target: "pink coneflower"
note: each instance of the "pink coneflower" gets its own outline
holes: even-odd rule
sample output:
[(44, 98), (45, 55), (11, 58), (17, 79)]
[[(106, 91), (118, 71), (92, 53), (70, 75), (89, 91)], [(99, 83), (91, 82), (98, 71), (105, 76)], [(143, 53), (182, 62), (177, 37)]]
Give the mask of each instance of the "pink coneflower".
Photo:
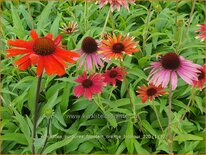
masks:
[(198, 76), (198, 81), (193, 81), (193, 86), (197, 86), (202, 90), (204, 82), (205, 84), (206, 82), (206, 64), (205, 64), (201, 67), (203, 68), (199, 68), (200, 73), (199, 71)]
[(125, 70), (119, 67), (112, 67), (112, 68), (111, 70), (107, 70), (103, 75), (104, 79), (105, 77), (104, 82), (106, 82), (108, 84), (112, 83), (113, 86), (116, 86), (116, 80), (122, 81), (124, 76), (128, 73), (124, 71)]
[(122, 6), (129, 10), (128, 3), (134, 4), (135, 0), (98, 0), (96, 1), (100, 1), (100, 7), (102, 7), (107, 4), (109, 3), (110, 5), (110, 9), (113, 13), (114, 9), (114, 6), (116, 6), (117, 10), (120, 11), (120, 7)]
[(92, 99), (92, 95), (95, 94), (100, 94), (102, 91), (102, 89), (105, 84), (104, 81), (103, 83), (104, 77), (99, 73), (94, 73), (88, 77), (87, 76), (86, 72), (84, 72), (83, 75), (79, 75), (75, 81), (81, 84), (79, 85), (74, 88), (74, 92), (75, 96), (79, 97), (83, 95), (83, 93), (85, 98), (90, 100)]
[(103, 55), (98, 53), (99, 49), (97, 41), (91, 37), (86, 37), (82, 42), (81, 48), (81, 52), (80, 61), (81, 61), (79, 67), (85, 66), (84, 67), (84, 69), (88, 68), (89, 70), (93, 70), (92, 69), (95, 64), (96, 68), (98, 68), (98, 66), (104, 67), (103, 66), (103, 64), (101, 59)]
[(151, 84), (148, 86), (144, 86), (146, 85), (142, 86), (137, 87), (140, 89), (135, 92), (139, 93), (138, 96), (142, 99), (142, 103), (145, 103), (148, 98), (151, 102), (153, 99), (154, 98), (160, 96), (166, 93), (162, 87), (161, 86), (157, 87)]
[(199, 32), (200, 34), (194, 38), (198, 39), (202, 39), (200, 40), (203, 41), (206, 39), (206, 24), (201, 24), (203, 25), (200, 24), (196, 25), (200, 28), (194, 32)]
[(199, 71), (198, 68), (201, 68), (201, 66), (193, 63), (190, 61), (185, 59), (181, 56), (177, 55), (176, 53), (170, 52), (163, 56), (159, 62), (153, 62), (151, 66), (148, 68), (152, 68), (148, 78), (150, 83), (154, 84), (155, 86), (159, 86), (161, 83), (163, 88), (166, 88), (170, 80), (170, 76), (171, 78), (172, 90), (176, 89), (178, 80), (177, 78), (177, 74), (187, 83), (191, 85), (193, 84), (193, 80), (198, 80), (198, 75), (197, 75)]

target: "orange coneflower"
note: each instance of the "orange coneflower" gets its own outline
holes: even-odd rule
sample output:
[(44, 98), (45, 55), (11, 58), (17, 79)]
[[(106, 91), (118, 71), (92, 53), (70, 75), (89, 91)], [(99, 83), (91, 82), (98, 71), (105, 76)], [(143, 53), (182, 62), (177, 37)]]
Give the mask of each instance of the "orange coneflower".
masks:
[(117, 37), (114, 33), (113, 38), (112, 36), (108, 36), (108, 40), (104, 40), (102, 41), (102, 45), (100, 47), (101, 53), (104, 54), (104, 57), (109, 58), (118, 58), (122, 59), (123, 58), (123, 54), (127, 54), (129, 55), (135, 52), (136, 52), (140, 51), (136, 48), (136, 46), (138, 42), (133, 41), (134, 39), (133, 37), (129, 37), (127, 34), (122, 40), (122, 34), (119, 34)]
[(45, 68), (46, 73), (49, 75), (56, 74), (60, 76), (64, 74), (65, 74), (65, 67), (67, 67), (66, 63), (64, 62), (75, 63), (74, 57), (79, 57), (79, 54), (66, 50), (57, 45), (62, 41), (62, 38), (59, 34), (53, 41), (52, 38), (52, 34), (48, 34), (47, 36), (43, 37), (39, 37), (35, 30), (31, 30), (30, 34), (33, 40), (29, 41), (21, 40), (20, 39), (14, 40), (8, 40), (8, 45), (13, 46), (16, 48), (11, 48), (6, 50), (7, 54), (7, 57), (10, 57), (24, 54), (24, 56), (19, 59), (15, 62), (15, 65), (19, 67), (17, 68), (21, 70), (26, 70), (28, 67), (32, 65), (32, 64), (37, 66), (36, 75), (40, 76), (44, 70)]
[(146, 85), (142, 86), (137, 87), (140, 89), (135, 92), (139, 93), (138, 95), (141, 99), (142, 97), (142, 103), (145, 103), (148, 98), (151, 102), (153, 98), (160, 96), (166, 93), (161, 86), (157, 87), (151, 84), (148, 86), (144, 86)]

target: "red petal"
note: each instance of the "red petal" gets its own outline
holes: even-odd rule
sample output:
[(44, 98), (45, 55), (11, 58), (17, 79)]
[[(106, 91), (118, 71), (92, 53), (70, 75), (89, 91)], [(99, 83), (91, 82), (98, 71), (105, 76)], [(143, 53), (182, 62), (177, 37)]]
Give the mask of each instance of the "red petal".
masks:
[(59, 35), (55, 38), (54, 42), (56, 46), (61, 42), (62, 38), (63, 37)]
[(30, 54), (28, 54), (24, 56), (17, 60), (14, 64), (16, 65), (20, 65), (25, 62), (29, 60)]
[(58, 54), (69, 57), (80, 57), (80, 54), (78, 53), (73, 52), (69, 50), (65, 50), (61, 48), (57, 48), (56, 51), (55, 55), (57, 53)]
[(31, 65), (31, 61), (29, 59), (20, 65), (18, 67), (19, 70), (25, 70)]
[(41, 75), (44, 69), (44, 64), (42, 58), (40, 57), (38, 62), (37, 71), (36, 69), (36, 73), (39, 77)]
[(37, 39), (38, 39), (38, 35), (36, 31), (35, 30), (31, 30), (30, 33), (30, 34), (33, 40), (34, 38), (34, 40)]
[(10, 48), (12, 49), (7, 49), (6, 52), (8, 53), (7, 56), (8, 57), (10, 57), (23, 54), (31, 52), (29, 51), (24, 49)]
[(53, 65), (51, 61), (50, 63), (50, 56), (45, 56), (41, 58), (43, 59), (42, 60), (44, 63), (45, 70), (48, 75), (50, 75), (55, 74), (55, 70)]
[(31, 62), (34, 66), (35, 65), (37, 64), (39, 60), (39, 56), (35, 54), (31, 54), (30, 57)]
[(32, 41), (26, 41), (18, 39), (16, 40), (9, 40), (8, 39), (7, 44), (12, 46), (25, 48), (30, 49), (32, 48)]
[(52, 39), (53, 36), (50, 32), (49, 35), (48, 33), (46, 37), (45, 35), (46, 38), (51, 39)]

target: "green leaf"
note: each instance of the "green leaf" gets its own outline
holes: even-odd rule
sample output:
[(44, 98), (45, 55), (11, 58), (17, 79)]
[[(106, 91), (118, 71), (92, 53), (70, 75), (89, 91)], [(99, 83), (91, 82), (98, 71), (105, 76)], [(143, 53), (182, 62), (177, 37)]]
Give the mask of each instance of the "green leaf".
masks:
[(196, 139), (198, 141), (203, 140), (203, 137), (195, 136), (197, 135), (187, 134), (183, 134), (179, 135), (175, 137), (174, 136), (174, 141), (180, 141), (178, 142), (193, 140), (195, 141)]
[(129, 98), (121, 98), (123, 99), (119, 99), (111, 103), (110, 106), (112, 108), (119, 107), (130, 104)]
[(14, 29), (13, 30), (18, 37), (22, 39), (25, 37), (25, 33), (24, 28), (22, 24), (22, 22), (19, 17), (18, 13), (15, 11), (18, 10), (14, 8), (11, 2), (11, 13), (13, 21)]
[(39, 32), (44, 29), (45, 23), (46, 25), (49, 18), (49, 15), (52, 9), (52, 7), (55, 2), (56, 1), (52, 1), (48, 2), (48, 3), (44, 8), (42, 12), (38, 17), (37, 30)]
[(198, 109), (199, 108), (201, 112), (202, 115), (204, 110), (203, 103), (203, 99), (201, 97), (197, 96), (195, 96), (195, 101), (197, 105)]
[(142, 147), (137, 140), (134, 140), (134, 145), (136, 150), (138, 154), (150, 154), (147, 150)]
[(157, 135), (156, 131), (155, 131), (147, 120), (142, 120), (141, 123), (144, 128), (151, 134), (154, 136), (158, 136)]
[(107, 110), (104, 114), (106, 119), (107, 119), (107, 120), (111, 125), (111, 126), (115, 128), (116, 126), (117, 128), (117, 124), (116, 119), (114, 115), (108, 111)]
[(14, 141), (19, 144), (26, 145), (28, 145), (28, 143), (24, 135), (25, 134), (17, 133), (8, 133), (6, 134), (1, 136), (1, 140), (5, 141), (3, 140), (8, 141)]
[(55, 19), (51, 27), (50, 32), (55, 36), (59, 35), (58, 34), (59, 28), (59, 24), (62, 14), (63, 13), (59, 13)]
[(133, 144), (134, 140), (133, 129), (133, 123), (130, 121), (129, 120), (126, 131), (126, 135), (124, 136), (126, 136), (125, 141), (126, 146), (128, 150), (128, 151), (130, 154), (133, 153), (134, 149), (134, 145)]
[(54, 153), (52, 152), (55, 151), (57, 149), (69, 144), (70, 142), (71, 144), (71, 141), (75, 138), (76, 134), (75, 134), (71, 136), (68, 136), (63, 140), (57, 142), (49, 146), (44, 150), (42, 154)]

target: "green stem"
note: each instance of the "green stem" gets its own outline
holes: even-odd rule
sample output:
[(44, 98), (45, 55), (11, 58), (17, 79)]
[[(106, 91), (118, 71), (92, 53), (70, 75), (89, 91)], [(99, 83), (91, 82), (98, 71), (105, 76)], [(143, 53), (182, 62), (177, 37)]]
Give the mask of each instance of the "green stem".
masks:
[(178, 1), (180, 0), (176, 0), (176, 11), (175, 9), (176, 13), (176, 17), (175, 21), (176, 25), (176, 29), (178, 29), (178, 23), (177, 25), (178, 19)]
[(189, 110), (188, 110), (191, 105), (191, 104), (194, 99), (195, 94), (195, 90), (194, 87), (191, 91), (191, 97), (190, 98), (185, 112), (180, 119), (180, 121), (182, 121), (186, 115)]
[(145, 52), (146, 45), (148, 33), (148, 27), (150, 19), (151, 10), (152, 8), (152, 4), (151, 4), (147, 14), (147, 17), (145, 25), (143, 32), (143, 52)]
[(84, 21), (85, 25), (84, 23), (85, 28), (85, 32), (87, 32), (87, 19), (88, 21), (87, 16), (87, 0), (85, 0), (84, 11)]
[(35, 154), (35, 146), (34, 146), (36, 135), (37, 121), (38, 108), (38, 104), (40, 93), (40, 88), (42, 77), (42, 76), (41, 74), (38, 78), (36, 92), (35, 105), (34, 118), (33, 135), (32, 150), (32, 154)]
[(101, 100), (99, 95), (99, 93), (95, 99), (94, 97), (94, 101), (99, 108), (100, 108), (104, 115), (105, 111), (105, 110), (101, 103)]
[(194, 11), (196, 0), (192, 0), (192, 7), (189, 18), (188, 25), (186, 30), (186, 34), (188, 34), (189, 29), (192, 18), (193, 13)]
[(155, 103), (152, 103), (156, 116), (160, 127), (162, 131), (163, 134), (164, 130), (161, 123), (159, 116), (157, 112), (157, 110), (154, 104)]
[(101, 33), (101, 38), (102, 38), (106, 28), (106, 24), (107, 25), (110, 14), (110, 8), (109, 11), (108, 11), (106, 19)]
[[(138, 123), (140, 127), (140, 128), (143, 132), (143, 128), (140, 122), (141, 122), (141, 116), (140, 118), (139, 114), (136, 114), (135, 107), (135, 105), (132, 101), (130, 93), (128, 87), (126, 87), (126, 90), (128, 93), (130, 103), (130, 107), (131, 106), (134, 117), (137, 116), (139, 121)], [(120, 58), (120, 64), (121, 68), (124, 68), (123, 64)], [(126, 75), (125, 77), (124, 75), (123, 79), (125, 82), (126, 84), (127, 82)]]
[(171, 76), (170, 78), (169, 93), (169, 99), (168, 114), (168, 139), (169, 149), (169, 153), (172, 154), (173, 152), (173, 144), (172, 129), (172, 121), (171, 123), (172, 119), (171, 116), (172, 118), (172, 87)]

